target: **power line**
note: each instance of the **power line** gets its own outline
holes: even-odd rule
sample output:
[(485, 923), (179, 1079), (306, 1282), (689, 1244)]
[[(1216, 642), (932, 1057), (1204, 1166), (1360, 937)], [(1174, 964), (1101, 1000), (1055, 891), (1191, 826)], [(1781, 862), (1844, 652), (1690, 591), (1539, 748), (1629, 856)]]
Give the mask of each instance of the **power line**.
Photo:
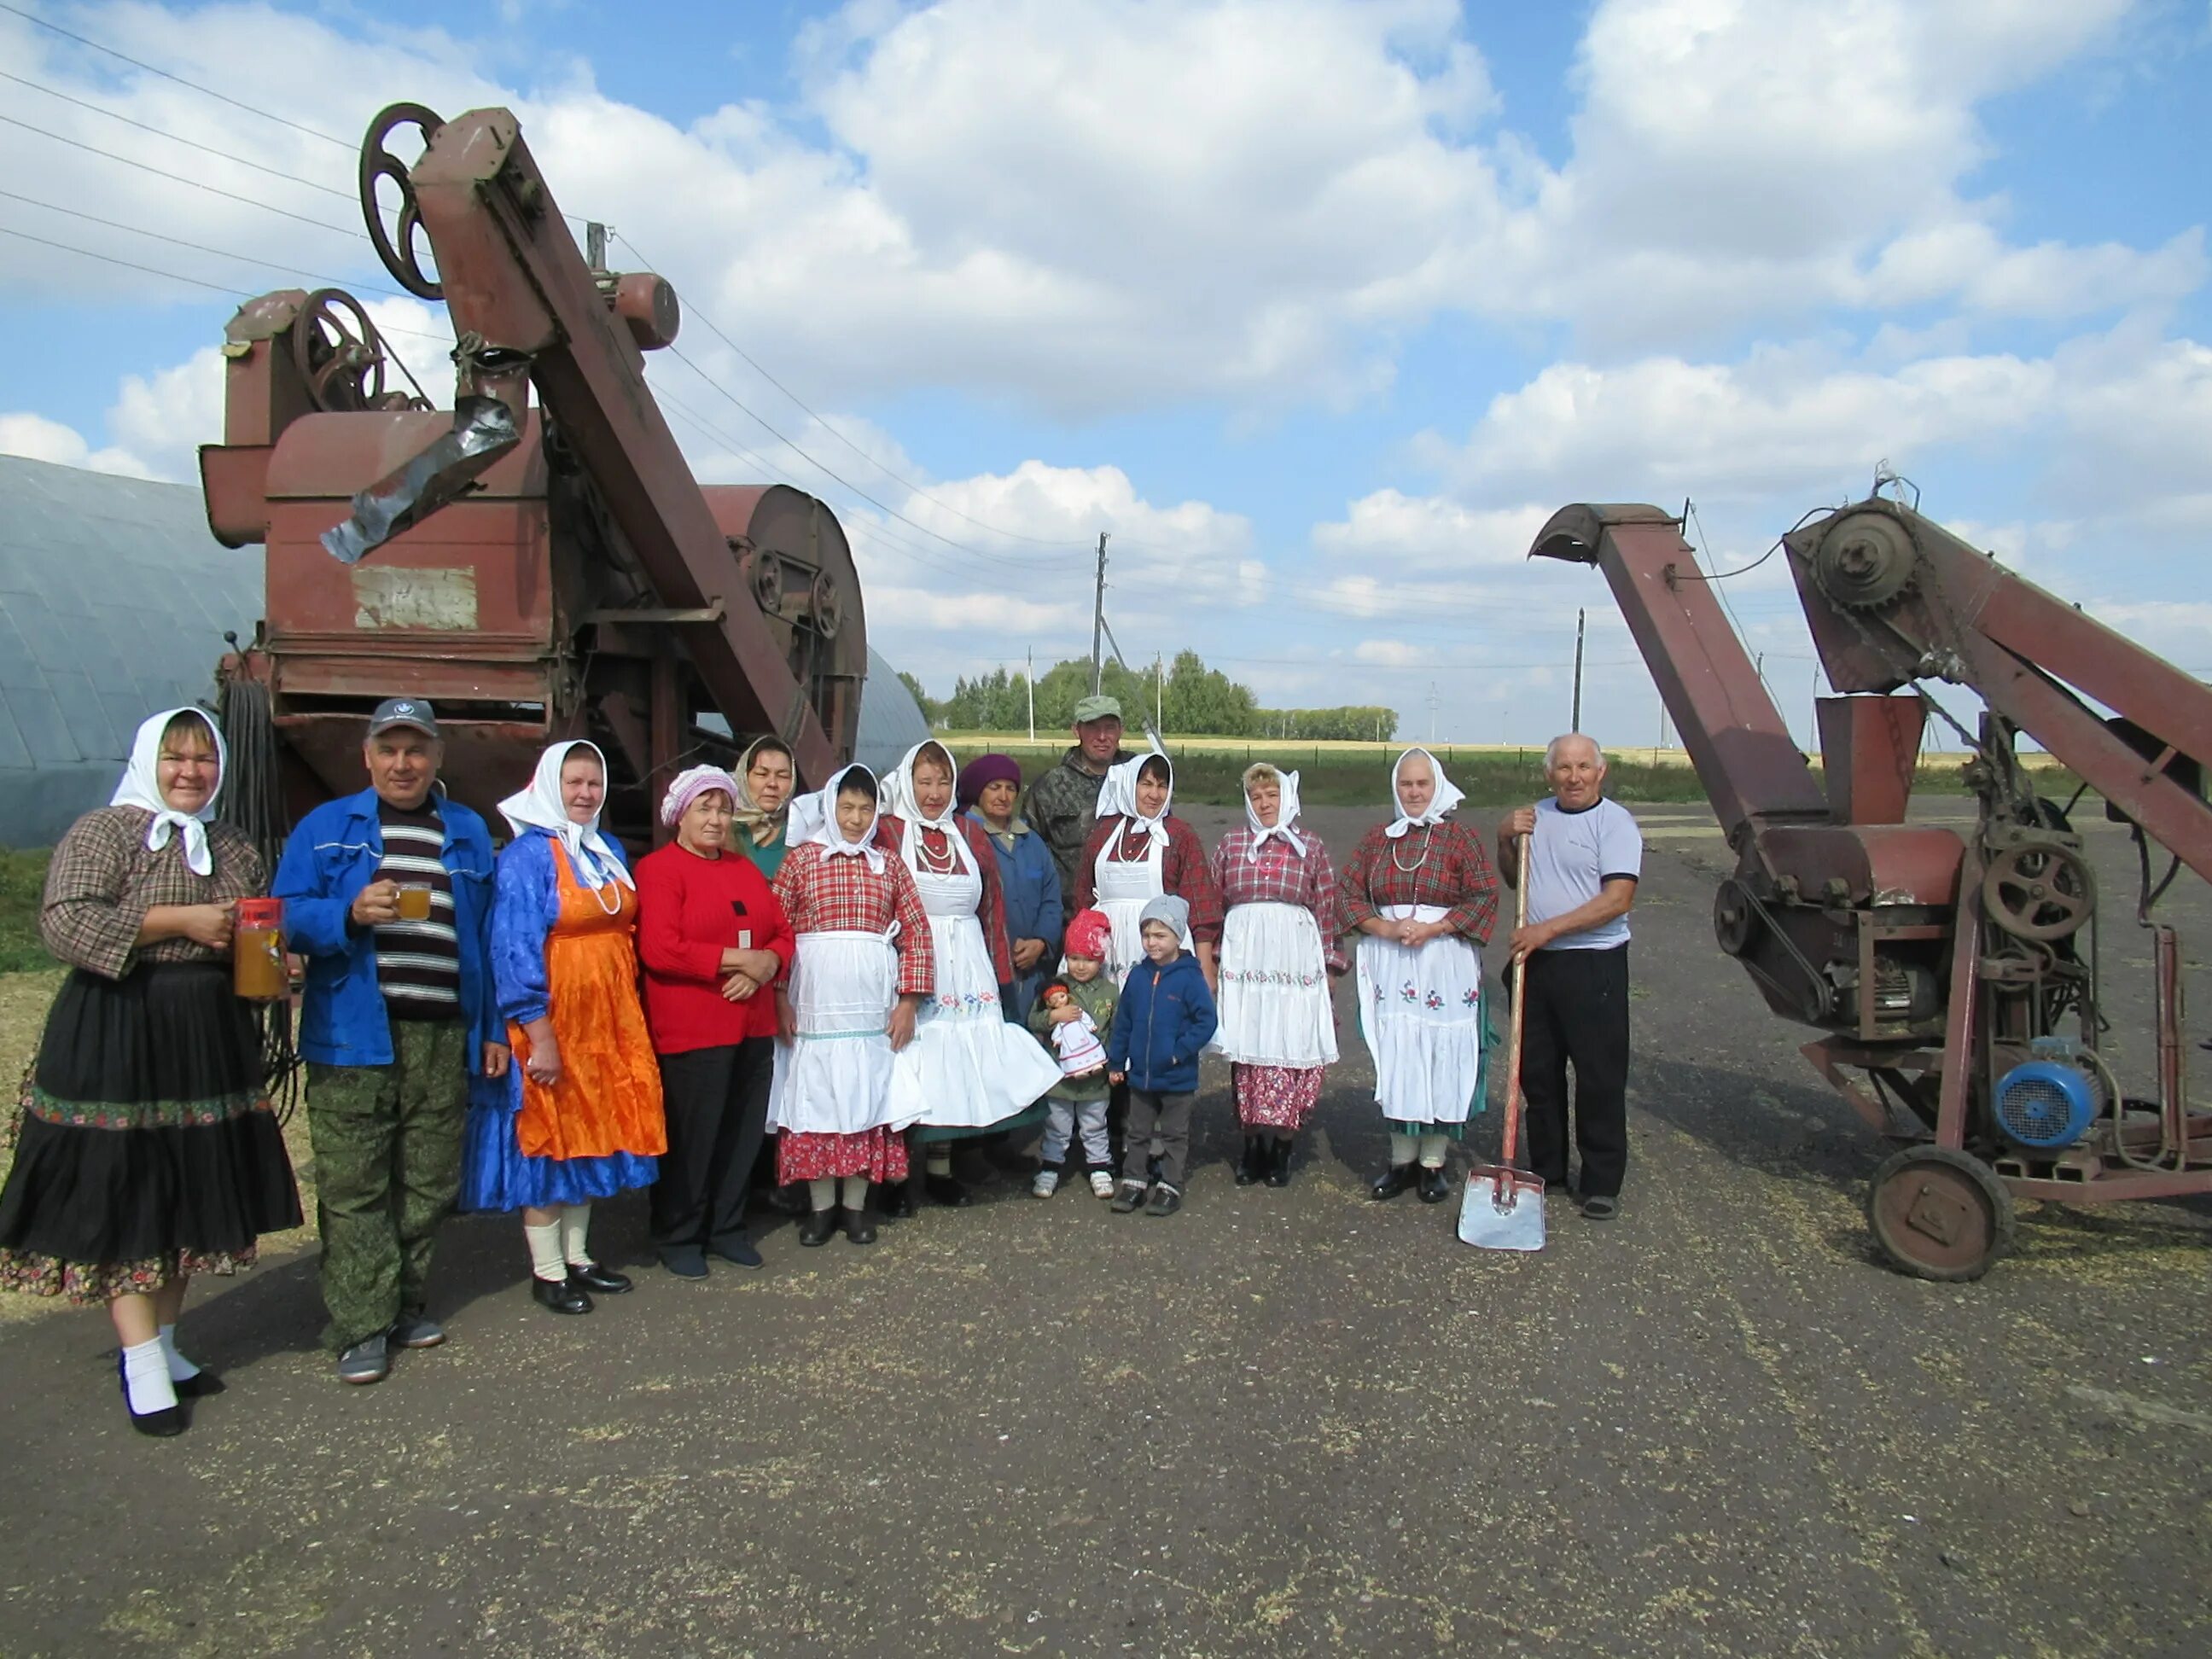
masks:
[(239, 194), (68, 137), (2, 113), (0, 121), (157, 176), (306, 224), (363, 240), (370, 240), (364, 232), (338, 226)]
[(245, 112), (252, 113), (351, 151), (356, 147), (350, 142), (319, 129), (272, 113), (137, 58), (103, 44), (63, 27), (20, 7), (0, 0), (0, 10), (17, 16), (44, 29)]
[(344, 191), (240, 156), (152, 125), (90, 101), (58, 90), (31, 79), (0, 70), (0, 77), (58, 100), (126, 125), (173, 143), (182, 145), (239, 165), (336, 197), (350, 204), (356, 200), (354, 191)]

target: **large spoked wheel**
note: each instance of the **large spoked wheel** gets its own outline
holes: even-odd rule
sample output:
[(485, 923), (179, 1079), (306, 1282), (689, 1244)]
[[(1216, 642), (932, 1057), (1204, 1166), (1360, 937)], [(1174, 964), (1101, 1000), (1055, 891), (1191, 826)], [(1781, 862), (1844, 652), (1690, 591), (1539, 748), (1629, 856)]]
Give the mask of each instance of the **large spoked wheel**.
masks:
[[(410, 293), (430, 301), (442, 299), (442, 284), (425, 270), (419, 240), (427, 244), (428, 234), (421, 221), (410, 169), (389, 149), (386, 140), (401, 126), (415, 128), (426, 149), (442, 126), (441, 118), (419, 103), (397, 103), (384, 109), (372, 121), (361, 149), (358, 171), (359, 196), (369, 235), (389, 273)], [(378, 192), (379, 181), (391, 179), (398, 192), (396, 228), (386, 230)]]
[(1900, 1272), (1931, 1281), (1957, 1283), (1978, 1279), (2013, 1245), (2015, 1218), (2010, 1192), (1989, 1165), (1965, 1152), (1939, 1146), (1917, 1146), (1897, 1152), (1876, 1170), (1865, 1205), (1869, 1228), (1885, 1255)]

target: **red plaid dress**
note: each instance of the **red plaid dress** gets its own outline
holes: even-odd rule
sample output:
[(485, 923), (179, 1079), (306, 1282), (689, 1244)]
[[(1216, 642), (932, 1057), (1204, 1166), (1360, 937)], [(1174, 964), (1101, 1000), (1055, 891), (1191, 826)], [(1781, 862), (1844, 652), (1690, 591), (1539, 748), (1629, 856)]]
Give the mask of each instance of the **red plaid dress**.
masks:
[[(1445, 909), (1449, 926), (1480, 950), (1489, 941), (1498, 908), (1498, 882), (1479, 835), (1454, 818), (1431, 828), (1410, 830), (1400, 841), (1391, 842), (1380, 824), (1364, 835), (1339, 884), (1337, 933), (1348, 934), (1389, 905), (1425, 905)], [(1407, 859), (1415, 861), (1413, 869), (1401, 868)]]
[[(1246, 827), (1227, 833), (1213, 849), (1210, 872), (1227, 913), (1243, 904), (1269, 902), (1297, 906), (1313, 915), (1322, 937), (1326, 969), (1331, 973), (1343, 972), (1348, 964), (1337, 933), (1340, 924), (1336, 877), (1327, 852), (1317, 836), (1300, 832), (1306, 848), (1302, 857), (1280, 838), (1270, 839), (1256, 860), (1250, 856), (1256, 833)], [(1231, 1063), (1232, 1084), (1240, 1121), (1246, 1131), (1293, 1134), (1302, 1128), (1317, 1106), (1327, 1068)], [(1284, 968), (1285, 963), (1236, 963), (1224, 955), (1222, 974)]]
[[(881, 872), (872, 870), (862, 856), (830, 856), (820, 845), (807, 843), (791, 848), (772, 884), (796, 935), (829, 932), (884, 933), (897, 924), (898, 994), (927, 995), (933, 985), (934, 963), (929, 921), (910, 876), (896, 856), (885, 857)], [(908, 1164), (903, 1135), (879, 1127), (850, 1135), (787, 1131), (778, 1133), (777, 1177), (781, 1183), (860, 1176), (876, 1183), (904, 1180)]]
[[(1218, 944), (1224, 915), (1221, 896), (1198, 835), (1185, 822), (1170, 815), (1163, 823), (1168, 840), (1161, 862), (1164, 892), (1182, 897), (1190, 905), (1189, 930), (1194, 943)], [(1079, 860), (1075, 879), (1077, 909), (1091, 908), (1096, 902), (1096, 866), (1116, 827), (1126, 822), (1120, 814), (1110, 814), (1097, 820)], [(1117, 862), (1142, 862), (1149, 856), (1151, 832), (1131, 820), (1116, 851)]]

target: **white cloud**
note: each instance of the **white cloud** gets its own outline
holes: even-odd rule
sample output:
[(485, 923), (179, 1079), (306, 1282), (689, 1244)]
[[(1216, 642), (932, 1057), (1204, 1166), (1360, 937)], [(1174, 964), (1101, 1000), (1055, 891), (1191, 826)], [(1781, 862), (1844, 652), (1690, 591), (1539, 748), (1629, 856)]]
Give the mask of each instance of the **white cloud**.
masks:
[(140, 478), (155, 476), (137, 458), (115, 447), (95, 449), (74, 428), (30, 412), (0, 413), (0, 453)]
[(1350, 502), (1346, 520), (1316, 526), (1312, 539), (1322, 552), (1341, 559), (1380, 562), (1388, 568), (1433, 571), (1463, 570), (1475, 567), (1510, 565), (1523, 558), (1547, 513), (1542, 508), (1474, 509), (1440, 497), (1412, 497), (1392, 487)]

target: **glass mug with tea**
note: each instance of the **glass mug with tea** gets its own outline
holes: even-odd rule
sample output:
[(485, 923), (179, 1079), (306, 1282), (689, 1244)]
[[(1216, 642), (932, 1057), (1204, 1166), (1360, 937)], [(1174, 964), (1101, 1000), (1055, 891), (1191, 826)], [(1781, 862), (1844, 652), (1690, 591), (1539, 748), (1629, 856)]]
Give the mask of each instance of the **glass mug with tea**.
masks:
[(432, 889), (428, 884), (414, 883), (402, 883), (397, 888), (397, 906), (398, 919), (407, 921), (424, 921), (429, 920), (432, 910)]

